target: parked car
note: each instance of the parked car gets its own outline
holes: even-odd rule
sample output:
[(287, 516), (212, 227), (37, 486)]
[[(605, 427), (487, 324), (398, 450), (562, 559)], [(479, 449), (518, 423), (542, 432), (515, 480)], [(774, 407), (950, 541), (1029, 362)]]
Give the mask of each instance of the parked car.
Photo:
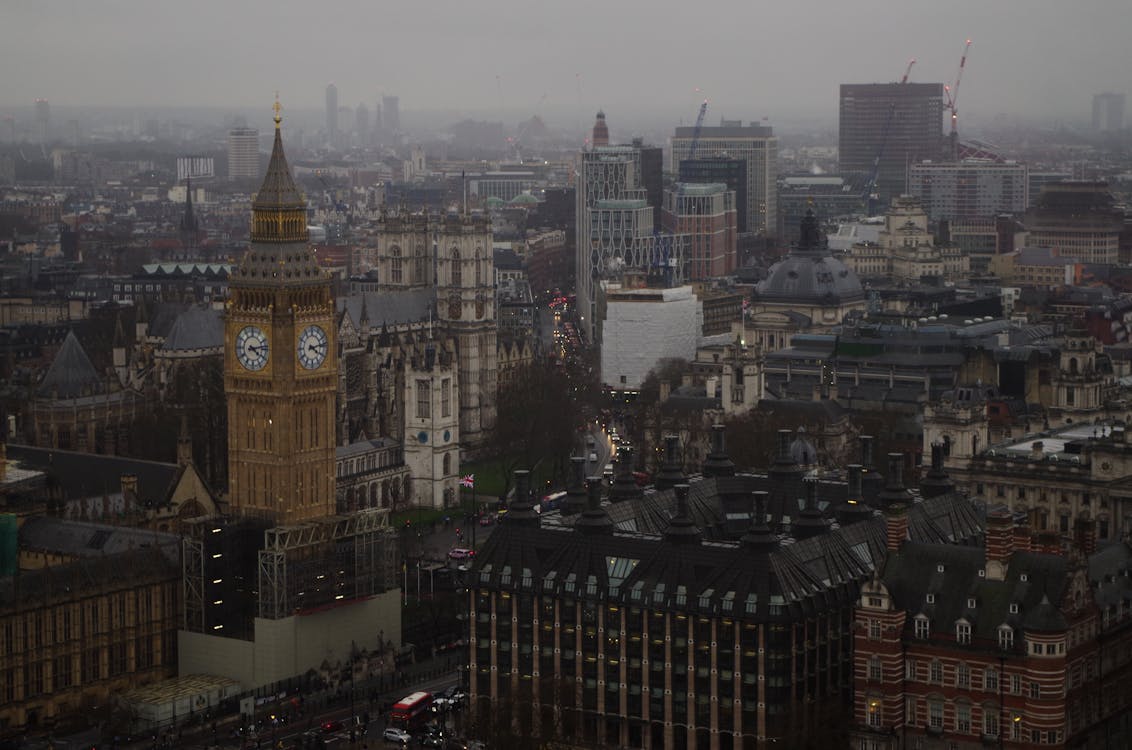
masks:
[(321, 730), (325, 733), (333, 733), (341, 731), (345, 729), (345, 725), (342, 720), (331, 719), (323, 722), (320, 726)]
[(449, 559), (456, 560), (466, 560), (471, 558), (475, 555), (475, 551), (467, 548), (455, 547), (450, 550), (448, 554)]
[(394, 727), (389, 727), (384, 730), (382, 739), (386, 742), (395, 743), (407, 746), (411, 741), (411, 735), (404, 730)]

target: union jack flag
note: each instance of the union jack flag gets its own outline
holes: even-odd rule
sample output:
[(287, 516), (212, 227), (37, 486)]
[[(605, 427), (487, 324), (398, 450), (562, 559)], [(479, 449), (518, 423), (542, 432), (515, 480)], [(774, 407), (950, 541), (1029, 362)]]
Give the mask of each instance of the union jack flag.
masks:
[(462, 477), (460, 481), (460, 486), (467, 488), (474, 488), (474, 474), (470, 474)]

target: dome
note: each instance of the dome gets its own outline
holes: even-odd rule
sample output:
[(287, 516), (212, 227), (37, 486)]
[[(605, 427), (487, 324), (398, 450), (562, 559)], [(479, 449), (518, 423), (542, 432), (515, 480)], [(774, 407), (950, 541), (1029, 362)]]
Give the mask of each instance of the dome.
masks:
[(529, 193), (520, 193), (513, 198), (509, 203), (512, 205), (533, 205), (538, 203), (538, 199)]
[(506, 204), (505, 200), (499, 197), (495, 196), (491, 196), (486, 199), (486, 204), (489, 208), (493, 208), (502, 206)]
[(800, 241), (786, 258), (772, 266), (767, 278), (756, 286), (756, 297), (761, 300), (789, 303), (832, 305), (863, 300), (866, 296), (857, 274), (839, 260), (828, 254), (825, 241), (812, 210), (808, 210), (800, 228)]

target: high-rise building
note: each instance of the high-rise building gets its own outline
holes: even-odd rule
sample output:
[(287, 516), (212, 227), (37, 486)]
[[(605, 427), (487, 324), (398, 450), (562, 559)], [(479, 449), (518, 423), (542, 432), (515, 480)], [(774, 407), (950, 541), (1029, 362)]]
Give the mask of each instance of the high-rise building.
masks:
[(596, 341), (597, 325), (597, 294), (600, 280), (619, 277), (620, 272), (628, 268), (639, 269), (650, 273), (663, 267), (669, 282), (678, 282), (682, 276), (682, 238), (658, 235), (655, 231), (654, 207), (649, 204), (649, 192), (642, 183), (642, 148), (632, 145), (599, 147), (580, 153), (576, 191), (577, 298), (581, 329), (590, 341)]
[(1092, 126), (1095, 131), (1106, 133), (1118, 132), (1123, 129), (1123, 122), (1125, 106), (1125, 94), (1106, 92), (1093, 95), (1092, 107)]
[(737, 264), (736, 195), (723, 183), (699, 184), (678, 183), (673, 190), (666, 191), (662, 225), (668, 233), (687, 235), (688, 251), (685, 260), (687, 264), (686, 280), (704, 280), (733, 273)]
[(1047, 184), (1042, 188), (1035, 207), (1026, 214), (1024, 221), (1028, 234), (1027, 245), (1054, 249), (1061, 257), (1077, 257), (1084, 263), (1114, 264), (1118, 261), (1120, 237), (1124, 224), (1124, 215), (1105, 182), (1067, 181)]
[(228, 131), (228, 176), (230, 180), (258, 179), (260, 175), (259, 133), (257, 128), (238, 127)]
[(355, 117), (355, 130), (358, 141), (361, 145), (367, 143), (369, 138), (370, 124), (369, 110), (363, 102), (357, 106)]
[(336, 141), (338, 130), (338, 92), (335, 83), (329, 83), (326, 88), (325, 94), (326, 116), (326, 121), (325, 125), (327, 141), (332, 144)]
[(860, 178), (862, 183), (871, 176), (875, 164), (879, 158), (875, 189), (883, 206), (892, 198), (905, 192), (905, 181), (908, 165), (920, 161), (939, 158), (943, 152), (943, 122), (944, 100), (943, 83), (885, 83), (881, 84), (842, 84), (840, 88), (839, 131), (840, 172), (842, 176)]
[(979, 159), (967, 159), (957, 162), (924, 161), (910, 166), (906, 193), (918, 197), (930, 220), (984, 217), (990, 217), (1005, 213), (1022, 214), (1028, 205), (1028, 178), (1026, 165), (1015, 162), (1002, 163)]
[(382, 124), (383, 128), (387, 134), (392, 135), (400, 132), (401, 128), (399, 113), (399, 96), (383, 96), (381, 106)]
[(37, 138), (40, 143), (44, 143), (49, 140), (50, 122), (50, 108), (48, 100), (43, 98), (36, 98), (35, 103), (36, 129)]
[(678, 178), (680, 182), (698, 184), (721, 183), (726, 185), (727, 189), (735, 193), (735, 201), (737, 208), (737, 231), (741, 233), (748, 231), (747, 224), (748, 215), (746, 210), (748, 189), (747, 176), (747, 161), (725, 156), (703, 158), (687, 159), (679, 161)]
[[(764, 235), (773, 234), (777, 226), (777, 139), (770, 126), (752, 123), (745, 126), (739, 121), (724, 121), (718, 126), (705, 126), (700, 129), (696, 158), (726, 157), (744, 161), (747, 166), (746, 205), (738, 207), (744, 213), (746, 231)], [(680, 163), (689, 158), (690, 148), (695, 136), (695, 127), (677, 127), (671, 142), (671, 171), (678, 174)]]

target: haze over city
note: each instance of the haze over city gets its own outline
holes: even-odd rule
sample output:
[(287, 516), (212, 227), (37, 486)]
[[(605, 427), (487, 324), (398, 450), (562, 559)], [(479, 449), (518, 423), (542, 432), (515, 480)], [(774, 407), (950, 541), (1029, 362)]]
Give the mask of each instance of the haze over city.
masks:
[(209, 0), (185, 5), (129, 1), (109, 3), (7, 2), (0, 40), (9, 60), (24, 62), (0, 83), (0, 108), (25, 107), (41, 96), (56, 106), (206, 106), (253, 109), (278, 89), (290, 109), (320, 108), (325, 84), (335, 81), (344, 106), (373, 101), (382, 93), (400, 93), (407, 109), (514, 113), (516, 120), (539, 112), (551, 125), (573, 126), (603, 106), (623, 125), (656, 117), (693, 119), (697, 101), (708, 96), (715, 114), (781, 123), (797, 118), (835, 119), (838, 83), (898, 80), (908, 59), (917, 59), (910, 81), (953, 81), (965, 39), (975, 40), (962, 93), (965, 121), (978, 123), (1004, 114), (1038, 118), (1084, 118), (1092, 91), (1120, 90), (1132, 65), (1132, 51), (1124, 37), (1132, 22), (1132, 4), (1119, 0), (1069, 4), (1055, 1), (987, 3), (971, 0), (931, 4), (877, 0), (785, 3), (711, 2), (692, 6), (675, 2), (464, 3), (344, 2), (330, 6), (289, 0), (267, 4), (235, 4)]

